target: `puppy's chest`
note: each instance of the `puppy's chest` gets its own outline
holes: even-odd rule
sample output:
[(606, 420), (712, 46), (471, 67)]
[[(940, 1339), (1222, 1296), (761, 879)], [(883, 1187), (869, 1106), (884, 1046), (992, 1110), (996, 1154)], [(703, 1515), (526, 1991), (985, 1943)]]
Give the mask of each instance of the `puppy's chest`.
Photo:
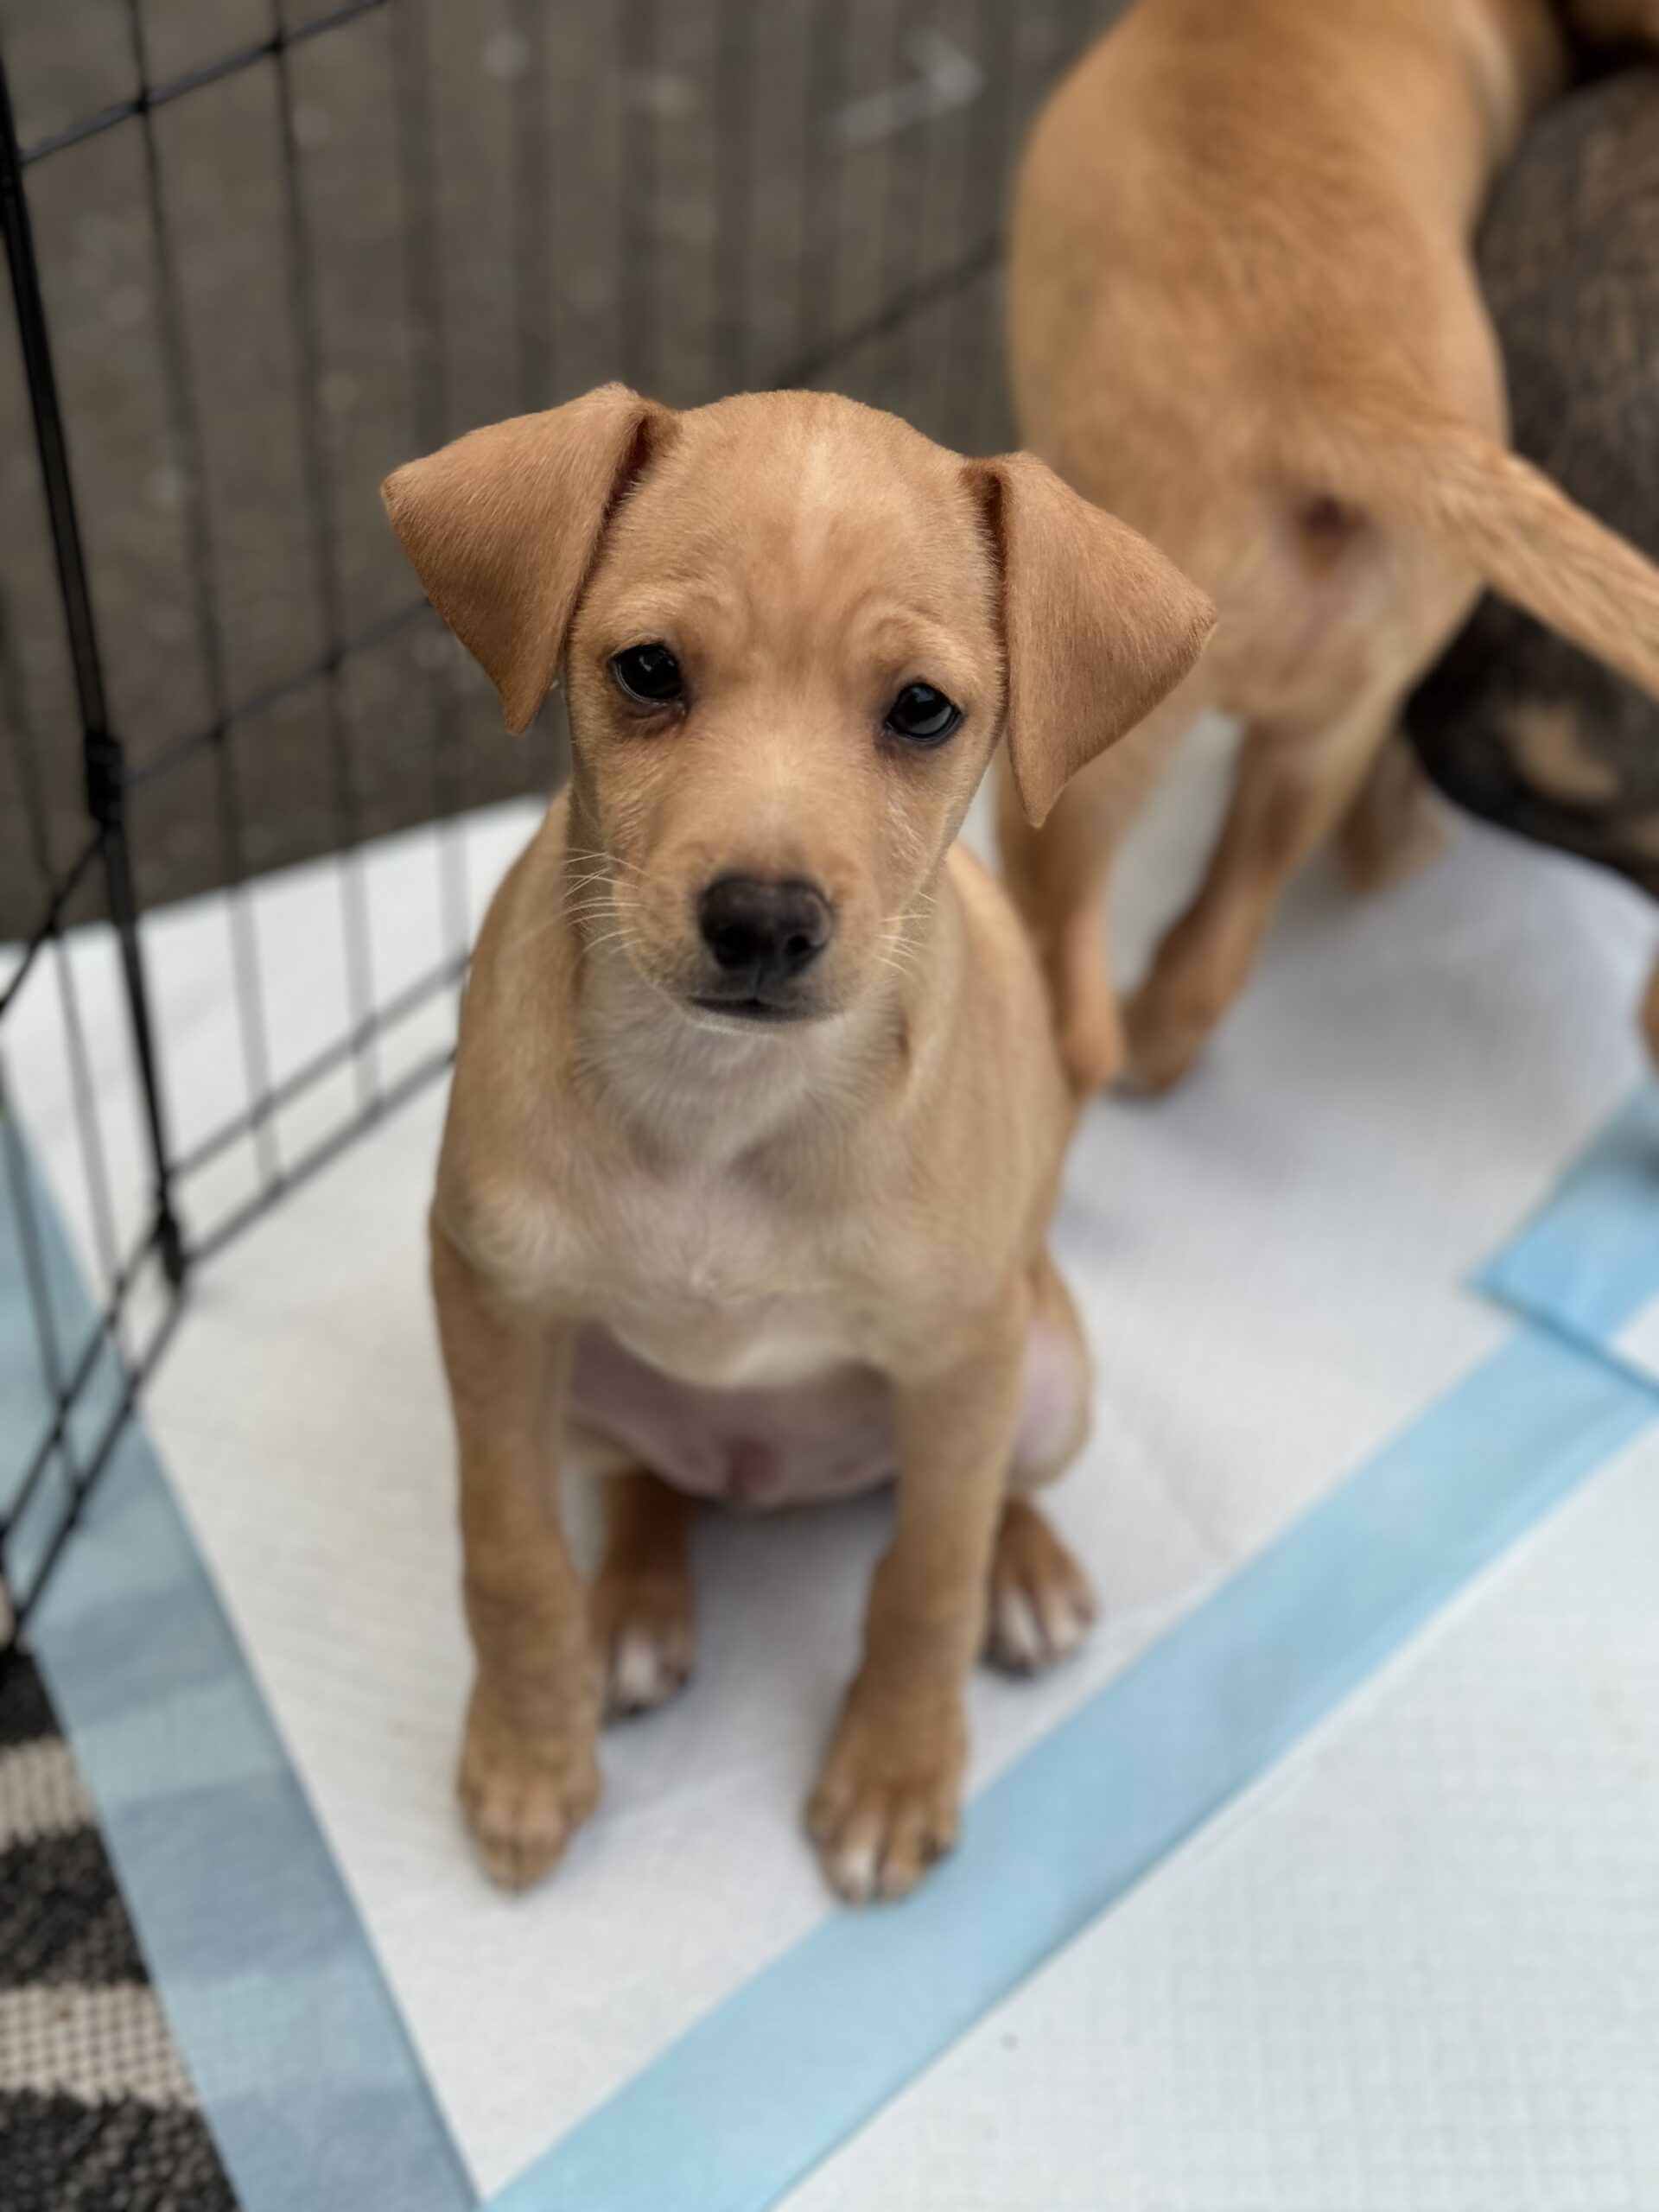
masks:
[(842, 1238), (728, 1173), (663, 1179), (630, 1175), (616, 1179), (577, 1207), (550, 1198), (526, 1202), (511, 1236), (516, 1263), (509, 1270), (520, 1294), (574, 1306), (586, 1317), (601, 1322), (632, 1354), (668, 1374), (707, 1388), (771, 1387), (812, 1379), (861, 1355), (863, 1296)]

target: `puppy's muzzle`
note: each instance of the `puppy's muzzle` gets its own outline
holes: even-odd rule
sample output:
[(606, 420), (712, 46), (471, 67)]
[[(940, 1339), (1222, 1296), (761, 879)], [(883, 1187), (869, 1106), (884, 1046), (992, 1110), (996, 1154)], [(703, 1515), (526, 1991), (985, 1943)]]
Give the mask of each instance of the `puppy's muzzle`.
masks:
[(803, 1012), (801, 979), (829, 944), (836, 921), (829, 899), (816, 885), (798, 879), (777, 883), (739, 874), (716, 878), (704, 889), (698, 902), (697, 920), (711, 972), (706, 987), (696, 995), (696, 1003), (708, 1008), (760, 1019), (780, 1019)]

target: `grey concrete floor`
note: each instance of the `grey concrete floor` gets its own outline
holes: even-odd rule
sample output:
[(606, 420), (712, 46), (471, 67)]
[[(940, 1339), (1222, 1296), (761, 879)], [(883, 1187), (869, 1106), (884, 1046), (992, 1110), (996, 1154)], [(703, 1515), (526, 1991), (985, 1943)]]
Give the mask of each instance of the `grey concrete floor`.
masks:
[[(113, 721), (142, 776), (131, 809), (141, 898), (150, 904), (211, 887), (236, 863), (257, 872), (446, 810), (545, 785), (557, 772), (557, 729), (506, 740), (487, 688), (429, 616), (345, 658), (335, 678), (303, 680), (321, 658), (410, 607), (416, 593), (379, 512), (377, 483), (394, 464), (466, 428), (620, 375), (675, 404), (781, 378), (804, 363), (817, 380), (894, 408), (970, 451), (1007, 442), (995, 269), (984, 264), (1028, 116), (1103, 9), (1072, 0), (385, 0), (301, 43), (32, 160), (27, 177)], [(77, 719), (18, 351), (3, 330), (0, 360), (0, 937), (27, 932), (41, 906), (42, 861), (60, 869), (84, 836)], [(0, 40), (26, 149), (133, 97), (139, 84), (130, 0), (0, 0)], [(270, 36), (270, 0), (138, 0), (146, 79), (159, 86)], [(166, 772), (155, 766), (231, 714), (232, 732)], [(288, 0), (290, 28), (333, 12), (323, 0)], [(921, 287), (922, 302), (882, 327), (887, 308)]]

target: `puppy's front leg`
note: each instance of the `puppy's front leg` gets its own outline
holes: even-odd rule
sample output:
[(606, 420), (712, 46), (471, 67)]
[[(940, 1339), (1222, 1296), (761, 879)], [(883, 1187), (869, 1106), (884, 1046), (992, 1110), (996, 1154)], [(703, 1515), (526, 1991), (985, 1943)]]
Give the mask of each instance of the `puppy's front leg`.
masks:
[(459, 1793), (481, 1857), (494, 1878), (515, 1889), (533, 1882), (557, 1861), (571, 1833), (598, 1802), (597, 1700), (588, 1640), (584, 1593), (568, 1553), (559, 1520), (556, 1452), (574, 1332), (566, 1325), (500, 1305), (435, 1221), (431, 1275), (459, 1443), (466, 1611), (478, 1662), (459, 1775)]
[(849, 1694), (807, 1814), (830, 1883), (850, 1901), (904, 1896), (956, 1839), (967, 1745), (963, 1688), (982, 1638), (989, 1562), (1008, 1477), (1021, 1396), (1030, 1295), (1023, 1279), (944, 1368), (920, 1379), (895, 1378), (899, 1461), (895, 1537), (874, 1574), (867, 1618), (862, 1664)]

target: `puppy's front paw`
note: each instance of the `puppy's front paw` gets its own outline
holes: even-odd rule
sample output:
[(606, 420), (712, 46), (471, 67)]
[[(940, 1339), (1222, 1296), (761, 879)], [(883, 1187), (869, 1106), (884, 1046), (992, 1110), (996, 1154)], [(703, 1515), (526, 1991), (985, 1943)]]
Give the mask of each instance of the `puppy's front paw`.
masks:
[(644, 1573), (602, 1573), (590, 1594), (590, 1623), (593, 1644), (601, 1679), (603, 1708), (607, 1719), (641, 1714), (666, 1702), (683, 1688), (692, 1671), (694, 1650), (694, 1601), (690, 1578), (681, 1570)]
[(584, 1702), (571, 1713), (568, 1727), (547, 1743), (533, 1742), (512, 1727), (489, 1692), (480, 1684), (475, 1688), (468, 1715), (458, 1782), (459, 1796), (477, 1849), (489, 1875), (505, 1888), (524, 1889), (551, 1870), (562, 1855), (570, 1835), (596, 1805), (601, 1789), (593, 1714)]
[(830, 1885), (849, 1902), (899, 1898), (913, 1889), (930, 1866), (953, 1847), (958, 1832), (961, 1778), (965, 1758), (965, 1726), (957, 1704), (927, 1719), (913, 1714), (902, 1724), (883, 1719), (861, 1700), (856, 1688), (849, 1697), (807, 1813), (807, 1824)]
[(986, 1653), (994, 1664), (1015, 1673), (1033, 1674), (1047, 1669), (1077, 1649), (1096, 1614), (1095, 1600), (1086, 1575), (1039, 1511), (1024, 1499), (1011, 1499), (1004, 1509), (990, 1579)]

